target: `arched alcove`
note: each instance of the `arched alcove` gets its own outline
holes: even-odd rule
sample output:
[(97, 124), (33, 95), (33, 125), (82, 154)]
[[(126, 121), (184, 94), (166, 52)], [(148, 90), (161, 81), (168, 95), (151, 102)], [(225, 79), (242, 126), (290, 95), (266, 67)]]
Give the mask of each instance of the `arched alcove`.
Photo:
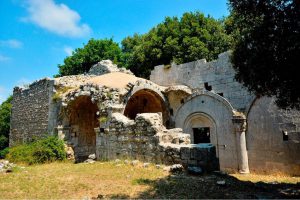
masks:
[(68, 108), (69, 112), (69, 122), (72, 139), (74, 143), (74, 150), (75, 156), (77, 160), (82, 160), (87, 158), (87, 156), (96, 152), (96, 136), (94, 128), (99, 127), (99, 122), (97, 118), (97, 114), (98, 108), (96, 104), (92, 103), (90, 97), (86, 96), (81, 96), (71, 102)]
[(210, 143), (214, 145), (216, 148), (217, 157), (219, 158), (220, 168), (222, 170), (226, 170), (230, 171), (234, 170), (238, 170), (238, 159), (236, 143), (236, 137), (233, 126), (232, 122), (233, 112), (233, 108), (227, 100), (220, 96), (211, 92), (204, 91), (199, 94), (195, 94), (186, 100), (178, 110), (175, 117), (175, 126), (178, 128), (183, 128), (183, 131), (189, 133), (193, 136), (193, 128), (210, 128)]
[(153, 91), (147, 89), (143, 89), (134, 93), (129, 99), (127, 103), (124, 111), (124, 115), (131, 119), (135, 119), (136, 115), (140, 113), (155, 113), (162, 112), (163, 122), (166, 123), (168, 115), (167, 109), (165, 105), (165, 103), (160, 96)]
[(204, 143), (217, 143), (216, 138), (213, 136), (216, 136), (216, 127), (215, 123), (211, 117), (204, 113), (200, 113), (198, 112), (192, 114), (188, 116), (184, 123), (184, 127), (183, 128), (185, 132), (190, 134), (191, 136), (191, 143), (195, 144)]

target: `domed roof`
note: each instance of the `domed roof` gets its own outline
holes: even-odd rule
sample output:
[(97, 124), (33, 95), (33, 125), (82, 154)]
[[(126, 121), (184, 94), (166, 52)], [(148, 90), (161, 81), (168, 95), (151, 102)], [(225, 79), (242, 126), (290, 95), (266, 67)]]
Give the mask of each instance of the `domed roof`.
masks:
[(97, 84), (98, 85), (103, 85), (112, 88), (124, 88), (126, 87), (128, 83), (135, 83), (136, 81), (142, 79), (133, 75), (120, 72), (111, 72), (113, 73), (109, 73), (102, 75), (93, 77), (88, 80), (87, 83)]

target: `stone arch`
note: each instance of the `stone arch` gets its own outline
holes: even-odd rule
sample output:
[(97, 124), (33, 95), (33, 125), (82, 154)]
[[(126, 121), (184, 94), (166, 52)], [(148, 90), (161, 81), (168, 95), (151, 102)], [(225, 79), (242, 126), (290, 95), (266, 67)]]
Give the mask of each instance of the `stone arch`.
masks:
[(74, 100), (70, 102), (67, 108), (68, 110), (68, 118), (67, 120), (69, 124), (70, 130), (70, 137), (68, 142), (71, 142), (74, 149), (75, 157), (77, 161), (81, 161), (87, 158), (89, 154), (94, 154), (96, 151), (96, 134), (93, 128), (99, 127), (99, 121), (97, 116), (98, 108), (97, 104), (92, 102), (90, 96), (79, 96)]
[(193, 130), (193, 129), (198, 128), (208, 127), (210, 130), (210, 143), (214, 143), (217, 144), (216, 137), (216, 125), (214, 120), (208, 115), (204, 113), (200, 112), (195, 112), (197, 113), (193, 113), (188, 116), (185, 121), (184, 124), (183, 130), (185, 130), (185, 132), (190, 134), (191, 136), (191, 143), (195, 143), (195, 136)]
[[(201, 119), (202, 123), (206, 120), (210, 123), (209, 126), (212, 126), (211, 139), (211, 143), (216, 146), (217, 157), (219, 158), (220, 166), (220, 170), (228, 170), (230, 171), (238, 169), (238, 158), (235, 133), (232, 121), (234, 109), (226, 99), (218, 95), (208, 91), (200, 91), (202, 92), (195, 93), (185, 100), (185, 101), (182, 105), (178, 110), (175, 117), (175, 126), (179, 128), (183, 128), (184, 132), (191, 133), (191, 127), (187, 127), (189, 119), (195, 119), (199, 121), (198, 125), (201, 125)], [(205, 122), (203, 125), (205, 126)]]
[(164, 124), (166, 125), (168, 120), (168, 113), (166, 103), (164, 99), (162, 98), (162, 94), (160, 94), (155, 91), (148, 89), (141, 89), (136, 91), (131, 95), (126, 104), (126, 106), (124, 110), (124, 115), (129, 118), (131, 119), (135, 119), (136, 115), (139, 113), (162, 113), (162, 116)]

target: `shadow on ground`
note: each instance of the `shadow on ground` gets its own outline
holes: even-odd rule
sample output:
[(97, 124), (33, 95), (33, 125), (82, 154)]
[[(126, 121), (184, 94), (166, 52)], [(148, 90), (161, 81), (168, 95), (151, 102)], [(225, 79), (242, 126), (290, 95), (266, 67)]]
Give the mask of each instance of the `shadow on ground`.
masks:
[[(198, 176), (176, 175), (171, 175), (166, 178), (153, 181), (148, 179), (137, 179), (133, 181), (133, 184), (149, 185), (150, 189), (139, 194), (136, 198), (141, 199), (217, 199), (277, 199), (300, 199), (300, 183), (296, 184), (288, 184), (273, 182), (275, 183), (264, 183), (262, 182), (254, 183), (247, 181), (241, 181), (232, 176), (220, 174), (210, 174), (208, 175)], [(104, 197), (100, 195), (94, 199), (106, 198), (115, 199), (122, 199), (131, 198), (127, 195), (121, 194), (116, 194)]]

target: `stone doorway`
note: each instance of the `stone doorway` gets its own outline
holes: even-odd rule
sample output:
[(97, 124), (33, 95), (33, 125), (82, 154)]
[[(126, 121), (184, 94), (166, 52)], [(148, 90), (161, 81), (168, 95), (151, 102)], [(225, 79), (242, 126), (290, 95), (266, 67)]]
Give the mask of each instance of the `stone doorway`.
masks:
[(194, 142), (194, 144), (209, 143), (210, 143), (210, 127), (200, 127), (198, 128), (193, 128)]
[(90, 154), (94, 154), (96, 151), (96, 134), (93, 128), (99, 127), (99, 121), (97, 116), (98, 108), (95, 102), (93, 104), (89, 96), (80, 96), (70, 104), (69, 109), (70, 114), (69, 120), (73, 146), (74, 146), (75, 159), (80, 162), (86, 159)]

